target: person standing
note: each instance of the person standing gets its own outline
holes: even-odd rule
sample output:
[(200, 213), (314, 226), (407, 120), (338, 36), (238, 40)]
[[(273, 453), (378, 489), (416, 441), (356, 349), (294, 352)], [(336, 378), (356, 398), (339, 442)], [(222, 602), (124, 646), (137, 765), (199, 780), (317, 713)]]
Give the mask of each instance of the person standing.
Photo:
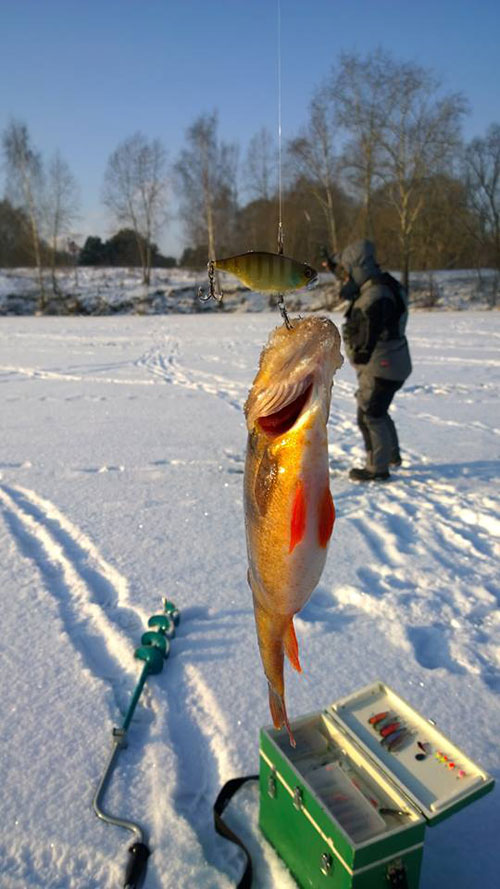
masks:
[(388, 411), (394, 396), (411, 373), (412, 367), (408, 344), (405, 333), (408, 311), (406, 290), (391, 275), (381, 270), (377, 262), (373, 242), (363, 239), (351, 244), (333, 258), (327, 258), (326, 264), (342, 282), (340, 296), (349, 302), (343, 327), (344, 342), (347, 356), (357, 375), (357, 422), (363, 437), (366, 453), (365, 466), (352, 468), (348, 476), (355, 481), (384, 481), (390, 478), (389, 467), (401, 465), (401, 457), (396, 427)]

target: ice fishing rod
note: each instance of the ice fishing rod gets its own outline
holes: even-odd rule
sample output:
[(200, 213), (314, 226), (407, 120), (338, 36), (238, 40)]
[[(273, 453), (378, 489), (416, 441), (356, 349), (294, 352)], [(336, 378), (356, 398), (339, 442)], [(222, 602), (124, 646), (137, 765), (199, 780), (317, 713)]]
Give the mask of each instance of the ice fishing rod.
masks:
[[(282, 85), (281, 0), (276, 0), (277, 4), (277, 125), (278, 147), (278, 218), (277, 241), (277, 254), (273, 254), (276, 268), (281, 265), (275, 261), (284, 257), (283, 196), (282, 173)], [(203, 303), (213, 299), (221, 306), (224, 295), (216, 281), (216, 266), (220, 265), (228, 260), (217, 260), (214, 255), (208, 262), (207, 266), (209, 283), (208, 293), (205, 293), (203, 287), (198, 286), (197, 297)], [(276, 304), (287, 330), (293, 329), (286, 307), (284, 295), (278, 287), (275, 292)], [(242, 280), (252, 289), (259, 289), (247, 280)], [(236, 269), (227, 269), (232, 273), (241, 278)], [(265, 253), (267, 258), (272, 254)]]
[(163, 598), (163, 613), (153, 615), (148, 621), (149, 630), (142, 635), (140, 647), (135, 650), (135, 657), (144, 664), (121, 727), (112, 729), (112, 749), (103, 774), (93, 798), (93, 808), (97, 816), (104, 821), (134, 833), (134, 840), (129, 849), (129, 857), (126, 869), (123, 889), (137, 889), (143, 883), (150, 851), (145, 841), (145, 833), (139, 824), (104, 811), (101, 805), (120, 751), (127, 746), (126, 737), (131, 720), (148, 676), (161, 672), (170, 650), (170, 641), (175, 635), (175, 630), (180, 620), (180, 613), (173, 603)]

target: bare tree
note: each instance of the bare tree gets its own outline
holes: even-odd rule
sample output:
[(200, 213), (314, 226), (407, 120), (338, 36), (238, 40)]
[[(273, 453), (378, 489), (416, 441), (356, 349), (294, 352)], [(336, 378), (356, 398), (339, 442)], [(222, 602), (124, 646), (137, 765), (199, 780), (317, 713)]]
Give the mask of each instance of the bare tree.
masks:
[(238, 153), (236, 145), (219, 141), (217, 134), (217, 112), (202, 114), (187, 130), (186, 139), (187, 145), (181, 152), (175, 167), (177, 186), (181, 203), (180, 210), (189, 239), (196, 247), (206, 243), (209, 259), (215, 258), (217, 249), (230, 243), (237, 205), (236, 176)]
[(166, 162), (166, 152), (158, 139), (148, 141), (145, 136), (138, 132), (122, 142), (110, 156), (105, 173), (103, 189), (103, 201), (117, 222), (130, 227), (134, 231), (141, 263), (144, 283), (149, 285), (150, 279), (152, 252), (152, 242), (166, 221), (166, 195), (167, 183), (165, 170)]
[(382, 140), (385, 159), (384, 174), (389, 186), (389, 196), (398, 214), (403, 283), (408, 289), (412, 242), (416, 224), (425, 208), (425, 185), (431, 177), (444, 174), (452, 169), (460, 147), (460, 133), (461, 119), (466, 110), (466, 102), (461, 94), (438, 95), (440, 83), (431, 73), (416, 65), (392, 63), (388, 72), (396, 89), (394, 100), (383, 121)]
[(468, 201), (477, 221), (474, 232), (476, 238), (487, 253), (490, 247), (497, 274), (495, 293), (491, 303), (496, 304), (496, 300), (500, 273), (500, 124), (491, 124), (484, 138), (476, 138), (466, 148), (464, 156), (465, 179)]
[(20, 121), (12, 120), (3, 134), (3, 147), (5, 163), (7, 186), (7, 192), (13, 204), (23, 209), (29, 220), (33, 252), (37, 270), (40, 290), (38, 304), (39, 311), (45, 310), (46, 298), (43, 274), (40, 227), (43, 183), (43, 167), (40, 153), (32, 146), (30, 136), (26, 125)]
[(242, 180), (244, 189), (250, 200), (238, 211), (238, 219), (237, 236), (234, 242), (236, 250), (259, 249), (275, 250), (278, 225), (278, 203), (277, 199), (278, 181), (278, 152), (276, 144), (269, 130), (264, 126), (250, 139), (242, 168)]
[(331, 90), (336, 106), (336, 118), (346, 134), (348, 140), (344, 152), (346, 163), (353, 171), (353, 181), (363, 196), (364, 220), (363, 234), (371, 237), (374, 231), (373, 200), (375, 188), (384, 185), (384, 193), (397, 214), (401, 262), (404, 284), (408, 287), (410, 260), (415, 226), (425, 206), (425, 184), (430, 178), (450, 171), (453, 161), (458, 155), (461, 119), (466, 110), (465, 99), (459, 94), (439, 95), (440, 83), (431, 72), (413, 63), (398, 62), (389, 54), (380, 49), (362, 59), (355, 55), (342, 55), (339, 71), (334, 74)]
[(246, 189), (252, 200), (259, 200), (268, 201), (277, 188), (278, 153), (272, 135), (267, 128), (263, 127), (251, 138), (248, 147), (244, 167), (244, 178)]
[(348, 174), (350, 182), (361, 197), (362, 207), (359, 233), (366, 237), (373, 237), (374, 232), (373, 209), (373, 195), (381, 179), (382, 129), (385, 114), (389, 113), (394, 97), (394, 89), (388, 71), (392, 63), (390, 57), (382, 49), (377, 49), (372, 55), (362, 58), (352, 53), (342, 53), (338, 68), (332, 71), (329, 90), (334, 104), (334, 118), (339, 134), (345, 136), (342, 154), (342, 167)]
[(311, 189), (323, 212), (327, 229), (330, 249), (336, 253), (338, 249), (338, 230), (335, 201), (335, 181), (338, 176), (338, 160), (335, 150), (335, 133), (328, 92), (325, 88), (319, 88), (310, 104), (308, 125), (300, 135), (289, 143), (288, 152), (298, 172), (309, 180)]
[(50, 251), (52, 283), (54, 293), (58, 292), (56, 273), (56, 260), (59, 243), (61, 238), (69, 235), (73, 224), (77, 217), (79, 206), (79, 197), (77, 183), (66, 162), (57, 151), (48, 166), (45, 184), (45, 191), (43, 204), (45, 228)]

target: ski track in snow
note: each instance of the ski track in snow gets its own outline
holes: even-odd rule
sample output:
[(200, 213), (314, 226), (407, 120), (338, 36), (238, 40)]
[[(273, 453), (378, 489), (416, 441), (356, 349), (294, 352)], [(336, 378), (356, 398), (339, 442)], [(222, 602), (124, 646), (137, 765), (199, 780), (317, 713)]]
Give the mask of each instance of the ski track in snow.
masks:
[(136, 361), (136, 366), (144, 368), (150, 373), (168, 383), (189, 389), (199, 391), (222, 399), (232, 407), (240, 412), (247, 392), (247, 387), (243, 384), (219, 375), (200, 370), (195, 370), (182, 365), (180, 361), (180, 346), (178, 341), (172, 339), (167, 355), (158, 347), (153, 348), (145, 353)]
[[(500, 588), (498, 570), (500, 528), (498, 503), (492, 492), (497, 463), (490, 461), (435, 463), (416, 448), (404, 451), (405, 462), (388, 485), (352, 485), (345, 478), (348, 467), (364, 455), (355, 418), (354, 383), (341, 379), (335, 382), (329, 428), (332, 489), (347, 540), (355, 540), (367, 555), (361, 565), (358, 559), (349, 582), (321, 584), (296, 622), (321, 633), (335, 632), (353, 620), (366, 620), (430, 676), (439, 669), (458, 676), (476, 675), (490, 690), (500, 692), (500, 666), (493, 650), (491, 626), (500, 624)], [(148, 869), (155, 889), (160, 889), (162, 869), (168, 869), (167, 833), (174, 838), (179, 857), (196, 867), (201, 885), (229, 889), (241, 868), (241, 854), (214, 838), (211, 807), (221, 785), (238, 771), (237, 729), (226, 721), (224, 706), (203, 670), (203, 651), (209, 631), (221, 635), (225, 647), (238, 644), (238, 614), (218, 613), (202, 606), (185, 610), (173, 645), (168, 670), (145, 690), (144, 698), (155, 718), (146, 722), (137, 761), (148, 798), (147, 825), (155, 852)], [(29, 488), (0, 482), (0, 501), (6, 522), (19, 547), (36, 565), (48, 594), (55, 599), (64, 630), (91, 675), (108, 684), (122, 713), (139, 672), (132, 652), (150, 616), (132, 604), (127, 580), (101, 555), (96, 545), (52, 503)], [(150, 379), (110, 377), (111, 365), (103, 365), (105, 375), (43, 370), (3, 366), (5, 384), (20, 374), (33, 379), (148, 385), (165, 383), (219, 398), (240, 413), (249, 386), (227, 376), (189, 367), (184, 363), (179, 341), (172, 336), (126, 364), (145, 370)], [(467, 429), (471, 434), (499, 436), (500, 429), (477, 421), (459, 422), (422, 409), (428, 398), (484, 399), (493, 402), (495, 387), (492, 382), (408, 384), (397, 396), (395, 410), (427, 428)], [(49, 852), (45, 868), (66, 876), (65, 886), (77, 886), (80, 873), (88, 889), (110, 880), (109, 862), (78, 852), (70, 862), (67, 848)], [(30, 877), (30, 889), (39, 889), (32, 877), (40, 868), (40, 850), (27, 842), (13, 850), (4, 849), (6, 889), (24, 889), (23, 879)], [(244, 454), (224, 448), (226, 474), (241, 475), (244, 470)], [(181, 458), (147, 463), (140, 471), (197, 463), (218, 464), (217, 460), (186, 461)], [(266, 846), (262, 854), (273, 886), (283, 867)], [(9, 477), (33, 467), (31, 462), (4, 461), (0, 466)], [(79, 467), (81, 473), (124, 472), (123, 464)], [(157, 778), (165, 769), (166, 750), (174, 764), (167, 789)], [(424, 363), (457, 363), (457, 357), (430, 357)], [(474, 477), (485, 483), (477, 491), (467, 486)], [(463, 365), (483, 362), (459, 358)], [(234, 355), (231, 366), (241, 368)]]
[[(191, 856), (195, 848), (202, 850), (204, 861), (224, 872), (227, 868), (225, 855), (218, 853), (214, 841), (212, 817), (212, 806), (220, 787), (237, 772), (237, 759), (231, 740), (231, 730), (218, 700), (205, 680), (201, 669), (185, 657), (182, 635), (178, 641), (179, 656), (170, 665), (168, 686), (176, 690), (169, 699), (162, 739), (168, 738), (177, 765), (172, 776), (172, 793), (169, 805), (158, 825), (159, 831), (165, 831), (165, 825), (181, 821), (187, 826), (192, 837), (186, 845), (181, 857)], [(196, 621), (187, 617), (186, 635), (196, 634)]]
[(131, 654), (130, 632), (137, 634), (144, 622), (145, 616), (141, 609), (131, 603), (127, 581), (114, 567), (101, 556), (96, 545), (65, 516), (53, 503), (24, 487), (0, 484), (0, 499), (7, 524), (21, 549), (36, 565), (43, 579), (46, 591), (56, 600), (62, 622), (70, 642), (78, 651), (85, 667), (93, 675), (110, 683), (113, 688), (117, 703), (122, 702), (123, 683), (135, 676), (134, 663)]
[[(498, 520), (495, 516), (495, 503), (490, 510), (477, 503), (472, 495), (459, 495), (449, 484), (433, 480), (425, 458), (413, 451), (405, 454), (416, 467), (407, 479), (409, 490), (392, 485), (387, 496), (360, 495), (364, 502), (362, 511), (354, 506), (355, 490), (345, 517), (365, 542), (377, 567), (365, 567), (358, 572), (363, 592), (346, 587), (334, 592), (338, 600), (381, 618), (396, 619), (395, 607), (390, 605), (391, 591), (401, 596), (400, 590), (406, 585), (400, 576), (409, 556), (414, 558), (426, 553), (439, 565), (447, 579), (438, 583), (442, 589), (434, 594), (436, 613), (441, 611), (441, 599), (446, 601), (446, 586), (456, 586), (455, 570), (458, 563), (461, 567), (460, 586), (466, 576), (474, 586), (474, 569), (469, 570), (463, 560), (481, 560), (492, 575), (491, 596), (498, 595), (494, 572), (495, 547), (490, 538), (498, 533)], [(223, 376), (186, 367), (182, 362), (180, 344), (175, 338), (169, 337), (166, 349), (155, 346), (141, 355), (133, 363), (166, 383), (218, 397), (240, 412), (249, 387), (244, 384)], [(339, 379), (335, 384), (334, 404), (329, 424), (331, 432), (330, 463), (333, 476), (343, 475), (353, 456), (363, 456), (352, 406), (355, 385)], [(460, 669), (449, 653), (449, 647), (443, 638), (442, 625), (436, 622), (413, 629), (406, 636), (417, 660), (426, 670), (442, 666), (454, 670)], [(463, 384), (407, 385), (398, 396), (407, 403), (423, 392), (431, 396), (493, 394), (494, 384), (483, 383)], [(420, 421), (441, 426), (458, 427), (498, 435), (500, 430), (478, 422), (465, 424), (423, 412), (414, 414)], [(244, 467), (244, 457), (226, 449), (227, 473), (242, 474)], [(486, 684), (494, 688), (500, 687), (497, 669), (487, 660), (481, 666)], [(478, 614), (481, 610), (481, 603), (474, 605), (469, 602), (466, 610), (452, 615), (455, 621), (464, 620), (464, 613)], [(81, 472), (124, 471), (125, 466), (82, 467)], [(50, 378), (57, 376), (66, 379), (69, 375), (40, 372)], [(335, 394), (340, 404), (347, 402), (347, 415), (335, 402)], [(157, 469), (157, 463), (144, 467), (144, 471)], [(101, 382), (116, 381), (106, 377), (98, 377)], [(183, 460), (159, 463), (185, 464)], [(464, 592), (464, 602), (472, 598)], [(454, 361), (453, 355), (442, 360)]]
[[(147, 726), (148, 737), (142, 736), (141, 771), (153, 777), (148, 795), (148, 830), (155, 853), (148, 871), (158, 887), (164, 887), (162, 876), (171, 868), (168, 852), (163, 852), (173, 837), (179, 862), (187, 861), (198, 867), (198, 878), (221, 889), (231, 889), (241, 868), (241, 857), (234, 848), (220, 847), (214, 835), (212, 809), (214, 800), (221, 786), (238, 771), (238, 757), (231, 740), (231, 730), (222, 707), (197, 662), (198, 656), (209, 643), (206, 638), (212, 633), (223, 633), (225, 646), (233, 635), (236, 644), (238, 632), (233, 612), (214, 614), (208, 609), (195, 607), (184, 610), (172, 647), (167, 670), (163, 673), (165, 689), (158, 691), (163, 700), (160, 706), (155, 695), (153, 703), (154, 721)], [(166, 780), (154, 780), (165, 773), (165, 751), (169, 752), (170, 762)]]
[[(1, 365), (0, 372), (6, 375), (7, 381), (19, 375), (34, 379), (43, 380), (69, 382), (89, 382), (101, 384), (102, 383), (118, 385), (135, 386), (147, 386), (154, 385), (154, 380), (132, 378), (103, 376), (95, 376), (86, 372), (78, 373), (74, 373), (21, 366), (22, 365), (10, 366)], [(111, 365), (107, 365), (105, 369), (109, 369)]]
[[(213, 801), (220, 787), (236, 770), (236, 757), (229, 740), (230, 728), (212, 690), (205, 681), (199, 668), (178, 654), (175, 649), (182, 651), (183, 626), (188, 623), (187, 633), (193, 645), (198, 630), (205, 636), (204, 621), (214, 622), (200, 609), (192, 609), (193, 615), (184, 616), (169, 664), (167, 706), (158, 702), (159, 689), (149, 683), (143, 695), (154, 715), (154, 727), (143, 725), (142, 746), (147, 749), (139, 764), (143, 774), (150, 775), (148, 797), (154, 817), (150, 829), (155, 847), (161, 850), (164, 827), (182, 821), (185, 826), (178, 839), (183, 858), (198, 856), (201, 869), (216, 865), (220, 889), (230, 889), (233, 881), (221, 877), (220, 871), (233, 868), (236, 873), (239, 866), (237, 853), (215, 855), (211, 814)], [(132, 659), (133, 639), (137, 642), (147, 623), (147, 615), (131, 605), (127, 581), (99, 552), (94, 543), (69, 520), (54, 504), (27, 488), (1, 484), (0, 500), (7, 525), (21, 549), (36, 565), (45, 583), (46, 590), (56, 601), (68, 639), (81, 656), (84, 668), (93, 676), (110, 684), (116, 705), (123, 714), (130, 703), (130, 692), (139, 675), (137, 662)], [(56, 850), (53, 843), (40, 861), (36, 849), (25, 843), (12, 854), (6, 851), (3, 867), (13, 889), (19, 889), (25, 876), (40, 872), (40, 887), (45, 884), (47, 872), (64, 873), (70, 885), (78, 886), (78, 874), (87, 870), (95, 871), (94, 863), (77, 857), (68, 867), (66, 846)], [(171, 776), (174, 789), (170, 802), (163, 783), (154, 780), (163, 768), (162, 752), (167, 737), (177, 763)], [(89, 885), (89, 889), (98, 889), (102, 876)], [(121, 630), (131, 630), (132, 638)], [(225, 629), (225, 645), (229, 636)], [(186, 826), (190, 840), (186, 842)]]

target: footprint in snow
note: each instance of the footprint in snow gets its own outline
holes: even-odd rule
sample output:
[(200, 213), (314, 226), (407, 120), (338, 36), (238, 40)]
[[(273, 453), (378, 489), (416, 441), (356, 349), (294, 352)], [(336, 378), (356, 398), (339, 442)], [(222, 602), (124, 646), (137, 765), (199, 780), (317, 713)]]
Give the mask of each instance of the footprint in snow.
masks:
[(443, 668), (454, 673), (465, 673), (464, 668), (458, 665), (451, 657), (445, 628), (439, 624), (430, 626), (408, 627), (407, 636), (414, 650), (415, 657), (419, 664), (426, 669), (432, 670)]

